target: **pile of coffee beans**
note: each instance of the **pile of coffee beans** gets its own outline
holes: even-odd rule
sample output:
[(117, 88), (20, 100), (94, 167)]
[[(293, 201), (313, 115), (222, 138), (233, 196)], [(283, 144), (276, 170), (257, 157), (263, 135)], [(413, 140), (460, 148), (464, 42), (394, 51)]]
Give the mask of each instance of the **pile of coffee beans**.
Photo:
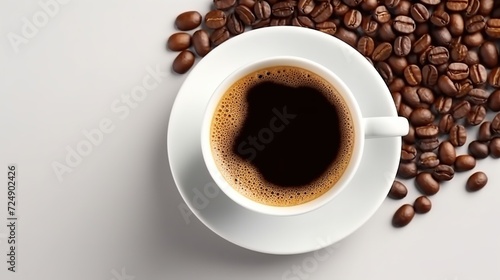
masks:
[[(400, 179), (412, 179), (417, 189), (423, 196), (416, 199), (414, 203), (401, 206), (394, 215), (392, 222), (395, 227), (401, 227), (410, 223), (416, 213), (427, 213), (431, 208), (430, 196), (437, 194), (442, 184), (453, 179), (456, 172), (466, 172), (475, 168), (476, 161), (490, 156), (496, 158), (500, 157), (500, 113), (488, 120), (488, 112), (500, 112), (500, 67), (499, 63), (500, 15), (500, 1), (486, 0), (298, 0), (213, 0), (213, 9), (202, 17), (197, 11), (182, 13), (175, 21), (177, 28), (183, 32), (173, 34), (168, 40), (168, 49), (181, 52), (173, 62), (173, 70), (179, 73), (186, 73), (194, 63), (195, 55), (189, 48), (193, 46), (196, 54), (202, 57), (218, 45), (246, 30), (270, 26), (287, 25), (314, 29), (334, 36), (349, 44), (370, 61), (386, 83), (390, 91), (399, 115), (407, 118), (410, 123), (410, 133), (403, 138), (400, 164), (397, 175)], [(463, 189), (471, 192), (480, 190), (487, 184), (488, 178), (484, 172), (476, 172), (469, 177)], [(403, 182), (396, 180), (387, 196), (393, 199), (402, 199), (409, 193)], [(458, 154), (457, 148), (463, 146), (469, 141), (467, 153)], [(471, 135), (471, 126), (480, 126), (477, 135)], [(184, 31), (197, 29), (201, 24), (202, 28), (190, 35)]]

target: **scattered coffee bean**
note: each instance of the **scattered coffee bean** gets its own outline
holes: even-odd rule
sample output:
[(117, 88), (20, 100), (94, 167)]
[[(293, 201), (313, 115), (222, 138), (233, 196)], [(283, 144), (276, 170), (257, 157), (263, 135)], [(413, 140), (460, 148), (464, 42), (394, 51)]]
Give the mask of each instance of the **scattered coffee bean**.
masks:
[(426, 213), (430, 211), (432, 207), (432, 204), (430, 200), (427, 196), (419, 196), (415, 201), (413, 205), (414, 209), (416, 213), (422, 214)]
[(454, 120), (451, 114), (445, 114), (440, 120), (438, 125), (440, 133), (446, 134), (450, 132), (451, 128), (455, 125)]
[(422, 83), (427, 86), (433, 86), (437, 83), (438, 77), (438, 72), (437, 68), (433, 65), (429, 64), (425, 65), (424, 65), (422, 69)]
[(454, 176), (454, 168), (448, 165), (441, 164), (437, 166), (436, 166), (432, 174), (432, 177), (439, 182), (444, 181), (450, 181)]
[(430, 21), (434, 26), (439, 27), (443, 27), (448, 25), (450, 21), (450, 16), (445, 10), (441, 9), (437, 9), (431, 14)]
[(421, 169), (430, 169), (436, 167), (440, 162), (437, 155), (433, 152), (425, 152), (421, 154), (418, 161), (417, 164)]
[(191, 51), (187, 50), (183, 50), (183, 51), (179, 53), (177, 57), (174, 59), (172, 67), (173, 71), (174, 71), (179, 74), (183, 74), (187, 72), (192, 66), (194, 64), (195, 58), (194, 54)]
[(418, 85), (420, 84), (422, 80), (422, 76), (420, 68), (416, 65), (414, 64), (410, 64), (412, 65), (408, 65), (404, 70), (404, 75), (405, 79), (409, 85), (414, 86)]
[(367, 56), (371, 56), (374, 50), (374, 48), (375, 44), (373, 39), (371, 37), (367, 36), (364, 36), (360, 38), (357, 43), (357, 49), (362, 55)]
[(413, 218), (415, 214), (415, 211), (412, 205), (406, 204), (404, 204), (396, 211), (392, 219), (392, 225), (395, 227), (403, 227), (409, 224)]
[(493, 158), (500, 158), (500, 138), (495, 138), (491, 140), (489, 146), (490, 153)]
[(221, 10), (212, 10), (205, 15), (205, 24), (208, 28), (213, 29), (218, 29), (224, 27), (226, 24), (227, 18), (225, 12)]
[(427, 21), (430, 17), (430, 13), (426, 7), (425, 5), (418, 3), (411, 5), (410, 13), (412, 17), (415, 21), (419, 23), (423, 23)]
[(457, 120), (458, 120), (465, 117), (469, 112), (471, 108), (471, 106), (469, 102), (465, 100), (463, 100), (453, 105), (451, 109), (451, 113), (454, 119)]
[(465, 23), (463, 18), (461, 14), (457, 13), (453, 13), (451, 14), (450, 15), (449, 28), (451, 35), (457, 37), (457, 36), (461, 36), (464, 32), (465, 27)]
[(500, 113), (499, 113), (492, 119), (491, 123), (491, 127), (490, 128), (492, 133), (496, 135), (500, 135)]
[[(294, 4), (290, 1), (281, 1), (283, 2), (278, 2), (272, 5), (271, 11), (272, 15), (276, 16), (277, 17), (284, 18), (289, 16), (292, 15), (295, 9)], [(310, 15), (314, 17), (320, 14), (324, 8), (320, 8), (319, 9), (320, 5), (316, 5)]]
[(311, 13), (315, 6), (315, 3), (317, 3), (313, 0), (299, 0), (298, 4), (297, 5), (298, 11), (302, 14), (307, 15)]
[(477, 33), (468, 34), (462, 37), (462, 40), (463, 42), (468, 48), (479, 47), (485, 40), (483, 35), (482, 32), (475, 32)]
[(416, 148), (412, 145), (406, 144), (403, 143), (401, 151), (401, 161), (411, 161), (415, 159), (417, 154)]
[(456, 124), (450, 129), (449, 135), (449, 139), (450, 143), (454, 145), (455, 147), (459, 146), (463, 146), (465, 144), (467, 137), (467, 132), (464, 126)]
[(460, 172), (472, 170), (476, 165), (476, 159), (470, 155), (459, 155), (456, 159), (454, 164), (455, 170), (455, 171)]
[(434, 138), (438, 136), (439, 130), (437, 126), (432, 124), (431, 124), (424, 126), (416, 127), (415, 132), (418, 138)]
[[(315, 5), (315, 7), (310, 14), (311, 17), (314, 22), (318, 23), (326, 21), (332, 15), (333, 11), (333, 6), (328, 2), (320, 2)], [(292, 12), (293, 14), (293, 10), (292, 8)]]
[(414, 20), (410, 17), (402, 15), (396, 17), (393, 21), (393, 29), (397, 31), (404, 34), (408, 34), (412, 33), (415, 29), (416, 28), (416, 24)]
[(467, 17), (471, 17), (477, 14), (477, 13), (479, 9), (480, 4), (479, 0), (469, 0), (468, 6), (467, 7), (465, 11), (465, 16)]
[(435, 101), (433, 105), (433, 108), (435, 112), (441, 115), (443, 115), (449, 113), (451, 109), (453, 103), (453, 99), (450, 97), (443, 96), (439, 96)]
[(485, 27), (486, 23), (486, 22), (485, 18), (481, 15), (476, 15), (469, 18), (465, 21), (465, 29), (470, 33), (474, 33), (480, 31)]
[(389, 197), (395, 199), (400, 199), (405, 198), (408, 192), (407, 188), (404, 184), (399, 181), (395, 180), (392, 185), (390, 190), (388, 194)]
[(470, 66), (470, 77), (473, 83), (477, 85), (481, 85), (484, 84), (487, 80), (487, 72), (484, 66), (480, 64), (475, 64)]
[(359, 27), (361, 24), (362, 19), (362, 15), (360, 11), (354, 9), (349, 11), (344, 15), (344, 24), (347, 28), (351, 29), (355, 29)]
[(408, 144), (414, 144), (416, 140), (415, 135), (415, 131), (414, 127), (410, 124), (409, 126), (409, 130), (407, 135), (403, 136), (403, 141)]
[(417, 175), (418, 169), (417, 171), (417, 166), (415, 162), (411, 162), (407, 163), (401, 163), (399, 166), (397, 173), (398, 177), (402, 178), (403, 179), (408, 179), (413, 178)]
[(482, 64), (487, 67), (489, 68), (493, 68), (497, 66), (499, 62), (499, 56), (497, 47), (495, 43), (493, 42), (487, 41), (482, 44), (479, 48), (479, 56)]
[(214, 46), (220, 45), (220, 44), (224, 42), (230, 38), (230, 34), (226, 27), (222, 27), (212, 32), (212, 33), (210, 36), (210, 40)]
[(459, 81), (468, 78), (469, 74), (469, 68), (467, 64), (458, 62), (455, 62), (448, 65), (447, 74), (450, 79), (454, 81)]
[(421, 139), (417, 142), (419, 149), (423, 152), (429, 152), (435, 150), (439, 145), (439, 139), (436, 137), (432, 138), (427, 138)]
[(488, 180), (488, 179), (487, 175), (483, 172), (479, 171), (480, 172), (476, 172), (469, 177), (466, 183), (466, 187), (467, 191), (472, 192), (473, 192), (477, 191), (481, 189), (487, 184)]
[(317, 30), (330, 35), (335, 35), (337, 28), (336, 24), (332, 21), (324, 21), (326, 22), (318, 23), (316, 24), (316, 28)]
[(186, 31), (191, 30), (196, 28), (201, 24), (202, 18), (201, 14), (195, 11), (188, 11), (178, 15), (176, 19), (175, 20), (175, 25), (178, 29), (182, 31)]
[(476, 105), (481, 105), (487, 102), (489, 94), (483, 89), (481, 88), (474, 88), (469, 92), (467, 96), (467, 100)]
[(500, 39), (500, 19), (498, 18), (489, 18), (486, 23), (485, 30), (486, 34), (492, 38), (498, 39), (499, 37)]
[(485, 121), (480, 125), (477, 136), (477, 140), (484, 142), (490, 141), (492, 137), (491, 122), (487, 121)]
[(382, 6), (379, 6), (374, 10), (372, 15), (375, 20), (380, 23), (384, 23), (388, 22), (391, 18), (391, 15), (385, 6), (381, 5)]
[(241, 4), (237, 6), (236, 5), (235, 12), (238, 16), (238, 17), (245, 25), (249, 26), (255, 23), (256, 19), (256, 17), (250, 8), (244, 5), (241, 5)]
[(469, 143), (468, 150), (469, 154), (473, 156), (474, 158), (479, 159), (483, 159), (489, 156), (489, 147), (486, 143), (475, 140)]
[(422, 194), (428, 195), (432, 195), (436, 194), (439, 190), (440, 186), (439, 182), (434, 179), (432, 173), (426, 172), (420, 172), (415, 178), (415, 184), (416, 186)]
[(191, 45), (191, 37), (192, 36), (187, 33), (183, 32), (173, 33), (168, 39), (167, 44), (168, 49), (172, 50), (173, 51), (181, 51), (186, 49), (190, 47)]
[(440, 65), (447, 62), (449, 59), (449, 52), (447, 48), (441, 46), (437, 46), (439, 47), (432, 48), (429, 53), (427, 57), (428, 61), (433, 64), (436, 65)]
[(489, 85), (495, 88), (499, 88), (500, 86), (500, 67), (496, 67), (491, 70), (488, 76), (488, 81)]
[(411, 41), (410, 37), (406, 36), (398, 36), (394, 41), (393, 48), (394, 54), (398, 56), (405, 56), (409, 54), (411, 50)]
[(493, 93), (492, 92), (488, 98), (488, 108), (493, 111), (496, 112), (500, 111), (500, 90), (495, 90)]
[(451, 11), (463, 11), (467, 8), (469, 0), (450, 0), (446, 1), (446, 8), (450, 10)]
[(414, 127), (422, 126), (430, 124), (434, 121), (434, 116), (430, 110), (425, 108), (417, 108), (411, 113), (410, 118), (410, 122)]
[(383, 61), (387, 59), (391, 55), (392, 51), (392, 46), (390, 43), (386, 42), (383, 43), (378, 45), (374, 50), (371, 59), (372, 57), (373, 61)]
[(231, 35), (236, 35), (240, 34), (244, 32), (244, 24), (240, 21), (236, 15), (236, 14), (232, 13), (227, 19), (227, 21), (226, 26)]
[[(253, 8), (255, 16), (258, 20), (265, 20), (270, 18), (272, 13), (271, 7), (269, 3), (268, 2), (263, 0), (258, 0), (255, 4)], [(304, 11), (308, 10), (307, 11), (307, 12), (308, 13), (304, 12), (304, 14), (308, 14), (311, 12), (314, 7), (314, 1), (310, 0), (309, 1), (309, 4), (303, 4), (307, 6), (308, 7), (303, 7)], [(312, 5), (312, 7), (309, 7), (309, 5)], [(310, 3), (311, 1), (313, 3), (311, 4)], [(305, 1), (301, 1), (299, 2), (303, 2)]]
[(438, 158), (440, 162), (441, 163), (446, 165), (450, 165), (450, 166), (454, 164), (456, 159), (456, 151), (454, 146), (448, 141), (445, 141), (440, 144), (438, 151)]
[(468, 49), (465, 45), (461, 44), (455, 45), (457, 46), (452, 47), (450, 54), (451, 60), (458, 62), (461, 62), (466, 60), (468, 52)]
[(466, 117), (468, 125), (469, 124), (475, 126), (480, 124), (485, 119), (486, 115), (486, 108), (482, 105), (474, 105), (469, 112)]
[(227, 10), (231, 8), (236, 5), (236, 0), (214, 0), (213, 2), (216, 9), (225, 10)]

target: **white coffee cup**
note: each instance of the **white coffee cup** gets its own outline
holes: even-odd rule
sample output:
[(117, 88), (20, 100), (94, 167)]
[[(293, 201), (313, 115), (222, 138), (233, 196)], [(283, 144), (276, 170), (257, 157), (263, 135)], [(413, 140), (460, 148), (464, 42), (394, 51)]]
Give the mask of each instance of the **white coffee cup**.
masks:
[[(353, 94), (337, 75), (325, 67), (315, 62), (298, 57), (286, 56), (268, 58), (248, 64), (236, 70), (223, 80), (211, 96), (204, 115), (201, 134), (201, 147), (204, 160), (211, 177), (224, 193), (236, 203), (250, 210), (265, 214), (281, 216), (302, 214), (316, 209), (328, 203), (344, 189), (348, 187), (349, 183), (359, 166), (364, 147), (365, 138), (384, 137), (399, 137), (407, 134), (409, 129), (408, 121), (401, 117), (381, 117), (363, 118), (361, 111)], [(215, 111), (224, 93), (236, 82), (246, 75), (258, 70), (277, 66), (299, 67), (312, 72), (328, 81), (340, 94), (348, 107), (352, 117), (354, 134), (354, 146), (352, 150), (351, 158), (343, 174), (335, 184), (330, 189), (320, 196), (306, 203), (290, 206), (273, 206), (260, 203), (245, 196), (232, 187), (222, 174), (217, 165), (211, 149), (211, 125)]]

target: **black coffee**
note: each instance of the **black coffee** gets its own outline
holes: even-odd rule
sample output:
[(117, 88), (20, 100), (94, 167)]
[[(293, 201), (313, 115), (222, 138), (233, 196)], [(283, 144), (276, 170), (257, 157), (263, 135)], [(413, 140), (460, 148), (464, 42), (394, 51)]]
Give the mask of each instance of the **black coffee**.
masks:
[(212, 139), (212, 150), (219, 168), (227, 181), (242, 194), (260, 203), (279, 206), (288, 206), (300, 204), (314, 199), (329, 190), (343, 174), (351, 157), (354, 138), (351, 116), (344, 101), (333, 86), (316, 74), (297, 67), (284, 66), (259, 70), (244, 77), (231, 86), (226, 92), (218, 105), (211, 127)]

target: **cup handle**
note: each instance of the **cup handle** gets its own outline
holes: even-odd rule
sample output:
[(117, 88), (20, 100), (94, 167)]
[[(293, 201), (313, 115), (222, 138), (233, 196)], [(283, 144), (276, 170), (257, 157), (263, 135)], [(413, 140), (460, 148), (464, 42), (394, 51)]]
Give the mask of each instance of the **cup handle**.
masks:
[(407, 119), (403, 117), (371, 117), (369, 118), (363, 118), (363, 124), (365, 132), (365, 138), (367, 139), (371, 138), (394, 137), (398, 137), (403, 136), (408, 134), (409, 130), (409, 124)]

